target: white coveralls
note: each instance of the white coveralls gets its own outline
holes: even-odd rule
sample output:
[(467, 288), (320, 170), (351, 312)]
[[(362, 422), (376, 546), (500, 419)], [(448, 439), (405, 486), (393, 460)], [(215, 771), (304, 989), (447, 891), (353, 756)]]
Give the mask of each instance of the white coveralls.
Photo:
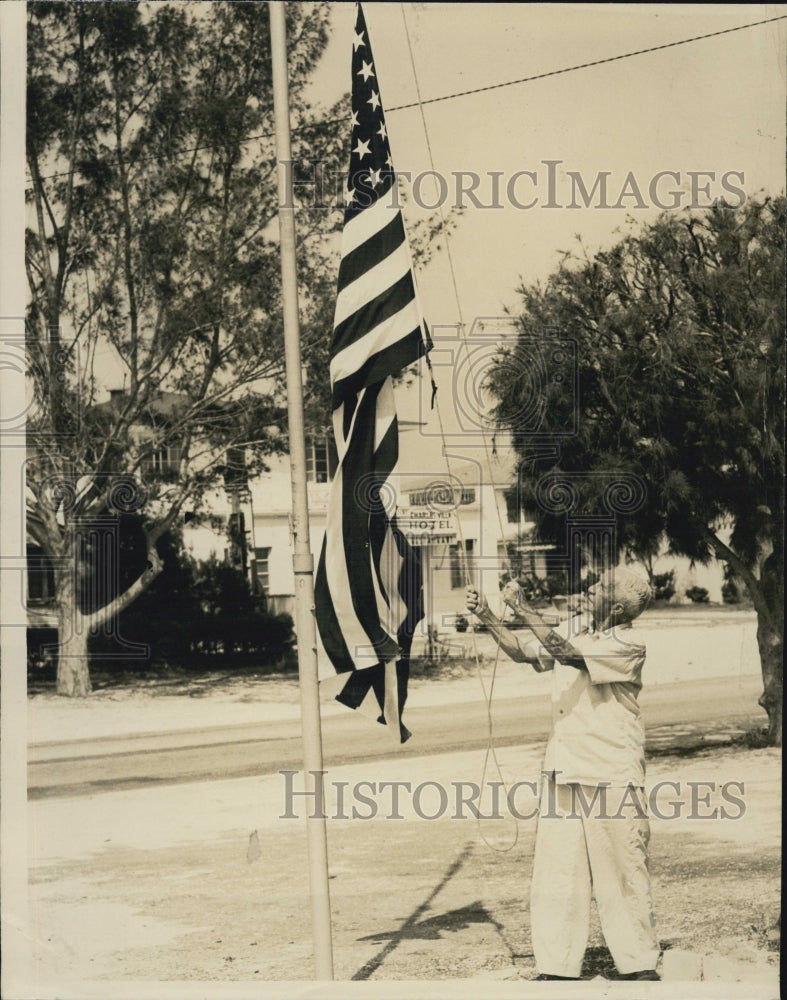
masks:
[(646, 647), (626, 641), (631, 629), (573, 635), (570, 620), (562, 631), (585, 660), (586, 671), (557, 662), (536, 639), (527, 644), (526, 655), (538, 658), (537, 670), (553, 670), (553, 732), (546, 749), (531, 891), (531, 924), (533, 948), (538, 972), (572, 978), (580, 975), (589, 932), (591, 893), (595, 896), (602, 932), (620, 975), (655, 968), (660, 951), (653, 916), (647, 852), (649, 829), (644, 792), (644, 734), (637, 702)]

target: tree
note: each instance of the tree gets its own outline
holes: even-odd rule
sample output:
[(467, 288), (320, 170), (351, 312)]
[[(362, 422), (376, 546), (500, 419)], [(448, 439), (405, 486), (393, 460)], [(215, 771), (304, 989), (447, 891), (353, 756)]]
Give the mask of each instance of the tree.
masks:
[[(228, 450), (244, 448), (251, 476), (263, 468), (266, 454), (284, 448), (277, 202), (267, 4), (222, 2), (178, 4), (38, 2), (29, 6), (27, 155), (30, 217), (25, 256), (31, 299), (27, 321), (30, 375), (36, 404), (28, 422), (27, 516), (29, 533), (53, 561), (59, 633), (57, 691), (65, 695), (88, 694), (87, 636), (110, 625), (162, 570), (157, 543), (187, 512), (198, 511), (207, 491), (221, 484)], [(288, 4), (290, 88), (296, 157), (318, 159), (326, 170), (346, 161), (345, 129), (337, 129), (333, 112), (321, 123), (302, 98), (305, 85), (328, 40), (328, 3)], [(112, 545), (118, 515), (136, 512), (142, 517), (147, 559), (140, 573), (122, 590), (86, 606), (78, 598), (85, 564), (79, 555), (99, 519)], [(321, 284), (330, 265), (324, 239), (341, 221), (340, 213), (307, 202), (299, 207), (300, 269), (304, 280)], [(102, 359), (110, 355), (123, 361), (124, 389), (102, 403)], [(316, 345), (327, 339), (326, 322), (307, 289), (302, 301), (307, 327)]]
[(194, 566), (194, 594), (200, 605), (200, 612), (191, 637), (192, 663), (216, 662), (217, 657), (228, 666), (253, 666), (255, 670), (272, 665), (285, 668), (292, 665), (293, 621), (288, 614), (273, 614), (267, 611), (264, 597), (251, 594), (244, 575), (236, 568), (213, 557)]
[[(523, 468), (536, 468), (567, 480), (586, 509), (599, 510), (605, 482), (633, 482), (640, 495), (615, 513), (617, 549), (646, 560), (666, 539), (672, 552), (702, 563), (722, 559), (746, 587), (757, 613), (757, 636), (765, 688), (760, 703), (768, 713), (770, 742), (780, 745), (782, 721), (784, 447), (785, 199), (759, 196), (734, 211), (721, 202), (703, 213), (664, 213), (655, 223), (625, 236), (609, 250), (577, 259), (568, 255), (544, 285), (521, 287), (522, 308), (517, 345), (501, 354), (488, 380), (496, 399), (499, 425), (510, 430)], [(522, 414), (528, 410), (534, 342), (546, 330), (558, 331), (576, 345), (578, 399), (567, 389), (570, 380), (543, 382), (543, 420), (537, 435), (523, 435)], [(564, 516), (539, 510), (541, 536), (556, 541), (565, 538)], [(526, 502), (538, 509), (537, 476), (523, 478)], [(545, 441), (558, 446), (557, 455), (538, 461)], [(576, 413), (576, 434), (564, 434)]]
[[(158, 539), (157, 550), (162, 562), (162, 571), (141, 594), (117, 616), (117, 629), (106, 634), (91, 636), (90, 659), (94, 669), (98, 665), (107, 671), (128, 670), (139, 673), (155, 665), (184, 665), (188, 663), (193, 634), (202, 614), (196, 586), (197, 565), (184, 549), (180, 529), (173, 528)], [(119, 564), (115, 580), (108, 586), (103, 580), (107, 565), (101, 552), (84, 553), (80, 603), (84, 612), (96, 611), (95, 602), (96, 595), (102, 602), (124, 592), (146, 568), (147, 548), (143, 518), (135, 514), (121, 514), (118, 518)], [(134, 657), (128, 657), (129, 646), (133, 647)]]

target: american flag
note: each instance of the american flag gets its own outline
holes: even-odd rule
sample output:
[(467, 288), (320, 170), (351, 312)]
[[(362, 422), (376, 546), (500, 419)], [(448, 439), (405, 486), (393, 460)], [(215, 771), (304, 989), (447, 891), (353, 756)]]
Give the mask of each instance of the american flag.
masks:
[(396, 525), (396, 470), (398, 459), (398, 426), (391, 378), (426, 353), (427, 332), (419, 311), (401, 210), (387, 196), (396, 183), (373, 56), (362, 9), (358, 3), (353, 45), (351, 151), (330, 365), (334, 433), (339, 461), (329, 500), (326, 530), (315, 582), (316, 619), (323, 646), (338, 676), (329, 682), (339, 702), (372, 714), (397, 732), (402, 743), (411, 735), (400, 720), (407, 689), (409, 652), (413, 633), (423, 615), (420, 561)]

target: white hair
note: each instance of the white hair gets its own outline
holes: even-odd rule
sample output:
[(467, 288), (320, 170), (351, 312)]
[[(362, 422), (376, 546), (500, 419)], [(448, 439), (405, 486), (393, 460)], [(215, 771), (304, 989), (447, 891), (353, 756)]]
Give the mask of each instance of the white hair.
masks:
[(622, 605), (622, 611), (618, 617), (618, 621), (634, 621), (647, 606), (653, 594), (647, 581), (637, 574), (627, 569), (616, 569), (608, 571), (605, 575), (613, 590), (613, 603)]

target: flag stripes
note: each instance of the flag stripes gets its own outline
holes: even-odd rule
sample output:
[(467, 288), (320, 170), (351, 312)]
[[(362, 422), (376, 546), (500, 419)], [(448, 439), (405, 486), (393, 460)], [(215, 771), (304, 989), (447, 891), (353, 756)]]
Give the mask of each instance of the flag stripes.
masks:
[[(406, 264), (407, 270), (397, 278), (395, 270), (387, 266), (387, 261), (352, 284), (338, 297), (334, 334), (334, 348), (337, 353), (368, 336), (370, 332), (389, 320), (390, 333), (385, 342), (398, 339), (401, 334), (409, 332), (407, 306), (412, 305), (417, 319), (418, 314), (412, 291), (412, 282), (408, 260)], [(379, 294), (379, 287), (387, 288), (384, 297)], [(371, 296), (376, 284), (378, 291)]]
[[(345, 214), (342, 236), (342, 258), (348, 255), (376, 235), (393, 218), (398, 218), (401, 223), (401, 217), (398, 212), (394, 212), (391, 206), (384, 198), (380, 197), (362, 211), (358, 211), (354, 203), (348, 204)], [(351, 172), (350, 184), (354, 178)]]
[(316, 619), (324, 649), (341, 680), (331, 685), (339, 702), (372, 713), (392, 727), (402, 742), (410, 735), (400, 720), (406, 696), (409, 652), (413, 633), (424, 612), (419, 560), (396, 525), (396, 475), (399, 433), (392, 378), (425, 353), (425, 330), (419, 311), (401, 210), (382, 197), (394, 186), (395, 180), (367, 29), (359, 3), (353, 47), (352, 144), (330, 364), (334, 433), (339, 461), (331, 489), (325, 534), (315, 582)]
[[(341, 296), (348, 285), (365, 275), (371, 269), (384, 261), (397, 250), (403, 251), (406, 262), (405, 271), (409, 272), (410, 266), (409, 254), (405, 242), (406, 238), (401, 215), (397, 212), (385, 225), (374, 234), (374, 239), (368, 239), (353, 250), (347, 252), (341, 261), (338, 280), (338, 289)], [(390, 207), (386, 210), (390, 213)]]

